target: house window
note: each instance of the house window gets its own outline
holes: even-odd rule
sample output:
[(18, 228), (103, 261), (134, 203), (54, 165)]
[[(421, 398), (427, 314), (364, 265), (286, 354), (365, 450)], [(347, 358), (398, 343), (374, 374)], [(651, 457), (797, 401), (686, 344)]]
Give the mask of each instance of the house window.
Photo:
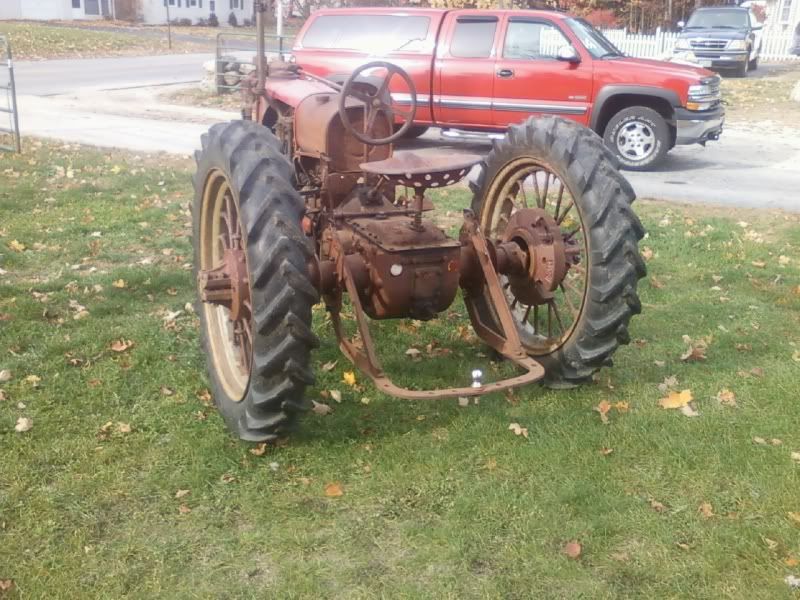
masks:
[(72, 0), (72, 8), (75, 9), (80, 9), (81, 7), (81, 0)]
[(781, 17), (780, 19), (782, 23), (787, 23), (790, 21), (792, 5), (792, 0), (783, 0), (780, 13)]
[(230, 9), (238, 9), (243, 8), (242, 3), (243, 5), (243, 0), (230, 0)]
[(215, 0), (209, 0), (209, 9), (211, 13), (214, 13), (216, 8), (215, 5), (216, 4)]

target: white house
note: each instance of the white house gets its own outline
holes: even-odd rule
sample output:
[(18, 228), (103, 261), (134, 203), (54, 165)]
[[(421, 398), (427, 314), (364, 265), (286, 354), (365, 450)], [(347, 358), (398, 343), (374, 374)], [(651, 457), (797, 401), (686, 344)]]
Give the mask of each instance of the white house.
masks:
[(42, 20), (64, 20), (101, 18), (105, 15), (111, 15), (110, 0), (0, 0), (0, 20), (11, 19)]
[(200, 19), (207, 19), (212, 12), (216, 15), (221, 25), (227, 25), (230, 13), (235, 14), (239, 25), (246, 19), (253, 19), (253, 0), (0, 0), (0, 20), (14, 19), (37, 20), (63, 20), (113, 18), (143, 22), (153, 24), (162, 24), (166, 22), (168, 7), (170, 19), (190, 19), (194, 24)]
[(238, 23), (242, 24), (245, 19), (253, 19), (253, 0), (138, 0), (138, 19), (147, 23), (166, 23), (167, 2), (169, 6), (170, 19), (189, 19), (194, 23), (200, 19), (207, 19), (212, 12), (216, 15), (221, 25), (227, 25), (230, 13), (235, 15)]
[(767, 17), (766, 26), (768, 30), (789, 33), (796, 31), (800, 31), (800, 0), (767, 0), (766, 5)]

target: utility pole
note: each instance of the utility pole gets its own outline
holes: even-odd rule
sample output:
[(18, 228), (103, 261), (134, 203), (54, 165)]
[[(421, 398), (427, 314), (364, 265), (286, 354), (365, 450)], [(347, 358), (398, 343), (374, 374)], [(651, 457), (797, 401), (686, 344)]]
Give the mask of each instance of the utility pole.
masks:
[(167, 21), (168, 37), (168, 46), (171, 51), (172, 48), (171, 28), (170, 9), (169, 11), (170, 0), (165, 0), (166, 14)]

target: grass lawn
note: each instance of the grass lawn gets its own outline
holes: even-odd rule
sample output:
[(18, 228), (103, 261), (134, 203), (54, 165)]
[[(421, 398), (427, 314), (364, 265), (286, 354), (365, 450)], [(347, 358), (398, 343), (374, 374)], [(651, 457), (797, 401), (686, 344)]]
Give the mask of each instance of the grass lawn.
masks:
[(143, 36), (123, 32), (94, 30), (85, 28), (54, 26), (40, 23), (0, 21), (0, 35), (8, 36), (11, 43), (13, 55), (16, 60), (34, 60), (64, 58), (92, 58), (122, 55), (148, 55), (164, 53), (207, 52), (209, 46), (175, 41), (170, 51), (165, 31), (163, 38)]
[[(261, 447), (232, 440), (208, 400), (196, 319), (186, 305), (194, 299), (189, 233), (190, 168), (186, 161), (28, 142), (24, 156), (0, 156), (0, 385), (0, 598), (482, 598), (798, 598), (783, 578), (800, 573), (800, 455), (800, 403), (800, 219), (797, 215), (685, 207), (655, 202), (638, 203), (650, 236), (642, 242), (650, 273), (640, 286), (644, 313), (632, 321), (632, 342), (591, 386), (556, 393), (534, 386), (462, 408), (454, 401), (412, 403), (384, 397), (359, 377), (360, 391), (342, 383), (347, 364), (339, 355), (321, 309), (316, 312), (322, 345), (314, 358), (317, 366), (339, 359), (332, 371), (319, 370), (312, 397), (333, 405), (334, 413), (305, 417), (300, 433), (285, 443)], [(464, 334), (465, 310), (459, 305), (418, 331), (413, 323), (381, 323), (377, 336), (387, 367), (403, 384), (463, 383), (475, 365), (494, 373), (480, 346)], [(675, 390), (691, 389), (698, 417), (659, 408), (660, 384), (672, 376)], [(468, 201), (464, 191), (450, 190), (436, 197), (444, 224)], [(451, 354), (414, 362), (404, 352), (410, 345), (422, 350), (429, 336)], [(684, 335), (706, 342), (706, 360), (683, 362)], [(603, 424), (596, 407), (604, 401), (614, 404)], [(582, 547), (577, 559), (563, 553), (572, 540)], [(507, 429), (512, 422), (528, 429), (527, 439)], [(321, 397), (330, 389), (342, 392), (342, 403)]]
[(746, 78), (733, 78), (723, 74), (722, 87), (723, 97), (726, 104), (726, 121), (752, 124), (757, 121), (770, 120), (785, 126), (800, 128), (800, 104), (791, 100), (790, 95), (793, 88), (800, 80), (800, 63), (788, 61), (784, 63), (761, 64), (755, 72), (750, 72)]

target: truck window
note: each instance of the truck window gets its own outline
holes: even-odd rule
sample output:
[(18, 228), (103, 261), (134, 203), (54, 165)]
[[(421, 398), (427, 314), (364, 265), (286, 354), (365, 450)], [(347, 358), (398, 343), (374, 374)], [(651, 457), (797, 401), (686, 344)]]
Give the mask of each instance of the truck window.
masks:
[(450, 47), (450, 56), (464, 58), (487, 58), (491, 56), (497, 23), (497, 17), (479, 17), (475, 18), (465, 17), (457, 20)]
[(569, 41), (554, 24), (545, 22), (517, 20), (512, 19), (509, 23), (507, 28), (503, 52), (503, 57), (510, 59), (556, 59), (559, 48), (570, 45)]
[(308, 28), (301, 43), (305, 48), (354, 50), (377, 54), (395, 51), (414, 52), (422, 52), (430, 49), (426, 43), (431, 18), (424, 16), (385, 15), (370, 15), (325, 15), (315, 19)]

